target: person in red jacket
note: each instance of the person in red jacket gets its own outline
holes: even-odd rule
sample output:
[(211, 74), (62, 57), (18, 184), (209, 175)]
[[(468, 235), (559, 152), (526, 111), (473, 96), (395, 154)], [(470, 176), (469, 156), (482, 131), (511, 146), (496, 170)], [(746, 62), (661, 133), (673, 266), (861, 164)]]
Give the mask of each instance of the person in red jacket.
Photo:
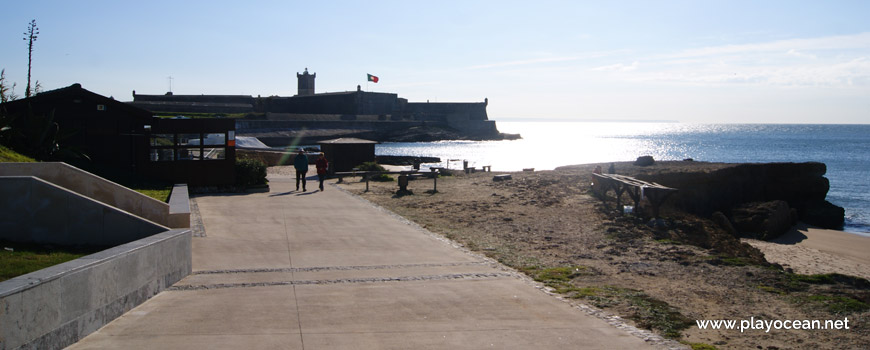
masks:
[(319, 181), (319, 187), (321, 192), (324, 191), (324, 187), (323, 183), (326, 178), (327, 171), (328, 167), (328, 162), (325, 157), (324, 153), (321, 152), (318, 159), (317, 159), (315, 164)]

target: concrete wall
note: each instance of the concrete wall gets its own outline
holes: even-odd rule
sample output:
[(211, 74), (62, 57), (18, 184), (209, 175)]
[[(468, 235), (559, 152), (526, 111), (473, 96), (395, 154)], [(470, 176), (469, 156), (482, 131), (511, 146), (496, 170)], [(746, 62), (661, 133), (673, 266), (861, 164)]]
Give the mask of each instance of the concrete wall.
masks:
[(176, 184), (174, 186), (169, 199), (169, 228), (190, 228), (190, 214), (189, 193), (187, 184)]
[(486, 109), (487, 104), (482, 102), (478, 103), (425, 103), (413, 102), (407, 104), (407, 112), (415, 116), (426, 117), (424, 116), (456, 117), (460, 117), (467, 120), (488, 120)]
[(288, 120), (236, 120), (236, 130), (237, 134), (251, 133), (261, 131), (286, 130), (300, 129), (304, 128), (313, 129), (341, 129), (386, 130), (397, 130), (426, 125), (424, 122), (416, 121), (348, 121), (322, 120), (318, 121), (300, 120), (296, 121)]
[(0, 283), (0, 350), (13, 349), (58, 349), (73, 344), (191, 273), (191, 234), (188, 229), (167, 231), (65, 263), (11, 279)]
[(0, 176), (0, 203), (0, 238), (14, 241), (71, 245), (89, 245), (106, 246), (123, 244), (167, 230), (167, 227), (155, 223), (34, 177)]
[(41, 162), (37, 163), (0, 163), (0, 176), (33, 176), (106, 204), (131, 213), (164, 226), (169, 225), (169, 205), (165, 203), (132, 190), (100, 177), (64, 163), (54, 162)]

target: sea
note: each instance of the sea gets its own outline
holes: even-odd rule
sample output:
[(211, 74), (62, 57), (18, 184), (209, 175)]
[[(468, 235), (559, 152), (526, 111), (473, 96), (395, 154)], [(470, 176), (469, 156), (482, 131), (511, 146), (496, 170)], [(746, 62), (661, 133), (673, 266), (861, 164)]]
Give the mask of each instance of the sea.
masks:
[(525, 168), (548, 170), (567, 165), (623, 161), (634, 161), (638, 156), (650, 155), (656, 160), (682, 160), (690, 158), (696, 161), (742, 163), (785, 162), (803, 162), (812, 161), (825, 163), (830, 184), (827, 200), (845, 208), (845, 231), (870, 237), (870, 125), (794, 124), (705, 124), (626, 122), (566, 122), (498, 121), (497, 125), (500, 132), (521, 134), (522, 139), (498, 141), (450, 141), (407, 143), (383, 143), (376, 146), (376, 155), (432, 156), (442, 158), (442, 163), (429, 165), (461, 168), (463, 160), (474, 166), (490, 165), (494, 171), (519, 171)]

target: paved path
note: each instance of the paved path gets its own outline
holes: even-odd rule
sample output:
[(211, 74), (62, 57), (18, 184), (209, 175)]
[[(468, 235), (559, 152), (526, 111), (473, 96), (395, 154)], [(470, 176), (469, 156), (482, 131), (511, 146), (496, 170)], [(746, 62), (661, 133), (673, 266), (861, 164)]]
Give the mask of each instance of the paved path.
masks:
[(638, 349), (651, 347), (641, 339), (544, 293), (508, 270), (468, 254), (437, 237), (330, 185), (325, 192), (296, 192), (289, 178), (271, 178), (271, 193), (205, 196), (196, 199), (207, 234), (193, 239), (193, 274), (71, 347), (75, 349), (107, 348), (128, 349), (279, 349), (532, 349)]

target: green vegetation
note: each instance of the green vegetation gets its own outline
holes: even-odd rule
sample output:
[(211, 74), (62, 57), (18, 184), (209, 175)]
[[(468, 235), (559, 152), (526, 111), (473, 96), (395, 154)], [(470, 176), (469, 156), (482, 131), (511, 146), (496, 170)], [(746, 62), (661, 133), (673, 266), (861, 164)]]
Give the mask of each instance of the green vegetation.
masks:
[(23, 155), (8, 148), (0, 144), (0, 162), (36, 162), (36, 160), (30, 157)]
[(793, 274), (788, 275), (789, 279), (793, 281), (814, 284), (836, 284), (840, 282), (851, 285), (860, 286), (863, 284), (866, 287), (870, 287), (870, 283), (866, 279), (834, 273), (827, 274), (815, 274), (811, 275)]
[(520, 269), (525, 273), (559, 293), (575, 299), (587, 299), (597, 307), (602, 307), (620, 304), (627, 304), (635, 312), (628, 317), (635, 320), (640, 327), (660, 331), (662, 335), (671, 338), (680, 338), (680, 332), (694, 324), (693, 320), (681, 314), (676, 308), (672, 307), (665, 302), (654, 298), (641, 291), (637, 290), (612, 286), (596, 286), (578, 287), (573, 282), (577, 277), (594, 275), (598, 273), (586, 266), (571, 266), (547, 268), (531, 266)]
[(571, 283), (574, 278), (586, 275), (591, 275), (595, 274), (592, 270), (585, 266), (569, 266), (565, 267), (543, 268), (535, 266), (522, 268), (523, 271), (537, 281), (542, 283), (549, 287), (553, 288), (557, 293), (564, 294), (574, 293), (580, 290)]
[(761, 290), (769, 293), (783, 295), (787, 294), (787, 292), (778, 288), (771, 286), (764, 285), (760, 285), (757, 287)]
[(153, 189), (141, 188), (133, 188), (133, 190), (145, 195), (163, 202), (167, 202), (171, 194), (172, 188), (171, 186), (167, 187)]
[(870, 305), (864, 302), (860, 301), (848, 296), (843, 296), (837, 295), (833, 296), (827, 295), (812, 295), (801, 298), (801, 299), (823, 307), (830, 313), (837, 314), (858, 313), (870, 310)]
[(627, 304), (635, 312), (627, 317), (637, 322), (639, 327), (658, 331), (664, 336), (671, 338), (679, 338), (682, 330), (694, 325), (694, 321), (683, 315), (675, 308), (663, 301), (654, 298), (639, 290), (611, 286), (587, 288), (583, 289), (583, 293), (571, 297), (589, 299), (595, 306), (601, 307), (618, 304)]
[(382, 172), (387, 170), (382, 166), (374, 162), (365, 162), (355, 167), (360, 171), (380, 171)]
[(236, 174), (236, 184), (240, 186), (246, 187), (262, 185), (266, 184), (267, 168), (265, 163), (256, 159), (242, 158), (236, 160), (235, 168)]
[(719, 350), (715, 346), (703, 343), (697, 343), (685, 342), (681, 341), (681, 343), (689, 346), (693, 350)]
[(6, 280), (81, 257), (101, 250), (105, 247), (89, 247), (85, 248), (77, 247), (58, 247), (0, 241), (0, 276), (0, 281)]
[(833, 314), (857, 313), (870, 310), (870, 304), (861, 300), (866, 300), (867, 296), (859, 292), (857, 297), (841, 290), (843, 285), (865, 290), (870, 288), (870, 282), (862, 278), (833, 273), (808, 275), (789, 273), (783, 273), (782, 277), (774, 286), (762, 285), (757, 286), (760, 290), (770, 293), (782, 295), (793, 295), (788, 299), (799, 304), (807, 304), (820, 307)]
[(635, 314), (628, 317), (638, 322), (639, 327), (658, 330), (665, 336), (671, 338), (679, 338), (681, 331), (695, 324), (693, 320), (683, 315), (677, 310), (665, 302), (654, 298), (641, 291), (626, 289), (620, 289), (621, 296), (627, 300), (635, 309)]
[[(384, 167), (374, 162), (366, 162), (361, 164), (356, 167), (359, 171), (368, 172), (383, 172), (387, 171)], [(394, 178), (386, 174), (377, 174), (369, 177), (369, 181), (383, 182), (387, 182), (394, 181)]]

